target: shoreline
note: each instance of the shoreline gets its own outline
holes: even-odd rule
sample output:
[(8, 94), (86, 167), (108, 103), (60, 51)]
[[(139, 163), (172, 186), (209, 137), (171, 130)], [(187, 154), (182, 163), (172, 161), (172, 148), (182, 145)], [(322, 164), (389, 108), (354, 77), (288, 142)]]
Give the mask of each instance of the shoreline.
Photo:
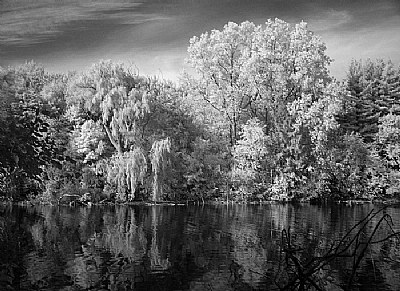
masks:
[(215, 205), (257, 205), (280, 204), (293, 204), (328, 205), (338, 205), (338, 204), (350, 206), (369, 204), (382, 204), (386, 206), (393, 206), (400, 205), (400, 200), (392, 199), (385, 200), (381, 199), (371, 200), (360, 200), (354, 199), (352, 200), (348, 200), (328, 201), (324, 200), (312, 201), (309, 200), (305, 201), (296, 201), (292, 200), (286, 201), (274, 200), (252, 201), (228, 201), (214, 201), (210, 200), (202, 201), (156, 201), (158, 202), (150, 201), (115, 202), (81, 202), (75, 201), (72, 203), (49, 203), (37, 201), (3, 201), (5, 200), (0, 201), (1, 205), (35, 206), (38, 205), (61, 206), (76, 207), (109, 206), (192, 206)]

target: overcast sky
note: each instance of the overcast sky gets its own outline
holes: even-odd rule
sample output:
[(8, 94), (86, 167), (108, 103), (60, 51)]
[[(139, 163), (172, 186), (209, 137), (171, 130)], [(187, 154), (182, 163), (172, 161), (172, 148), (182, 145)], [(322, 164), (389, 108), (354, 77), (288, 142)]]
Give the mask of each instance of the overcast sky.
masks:
[(65, 72), (69, 70), (83, 70), (101, 59), (110, 59), (134, 64), (142, 74), (156, 75), (176, 80), (183, 68), (189, 39), (193, 36), (214, 29), (221, 29), (229, 20), (238, 23), (248, 20), (258, 24), (264, 23), (267, 19), (276, 17), (291, 23), (297, 23), (303, 20), (309, 24), (309, 28), (322, 37), (328, 48), (328, 55), (335, 60), (330, 69), (332, 74), (339, 79), (344, 78), (348, 65), (352, 59), (380, 58), (389, 59), (400, 65), (400, 0), (197, 0), (98, 0), (0, 0), (0, 66), (19, 64), (32, 59), (44, 65), (48, 70), (56, 72)]

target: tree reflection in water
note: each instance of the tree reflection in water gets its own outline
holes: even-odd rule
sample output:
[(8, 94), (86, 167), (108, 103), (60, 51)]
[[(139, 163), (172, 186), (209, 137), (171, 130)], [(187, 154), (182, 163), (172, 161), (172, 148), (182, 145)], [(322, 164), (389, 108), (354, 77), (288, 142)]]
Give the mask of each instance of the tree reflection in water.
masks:
[[(141, 206), (129, 207), (122, 206), (81, 208), (61, 207), (0, 207), (0, 290), (82, 290), (270, 290), (275, 285), (270, 275), (279, 259), (279, 246), (282, 230), (290, 228), (298, 244), (302, 246), (307, 255), (316, 256), (335, 239), (341, 236), (357, 221), (369, 213), (372, 206), (366, 205), (353, 207), (333, 206), (327, 207), (307, 205), (278, 205), (248, 206), (240, 205), (192, 207)], [(361, 289), (373, 286), (374, 290), (400, 290), (399, 256), (400, 244), (394, 240), (373, 246), (360, 266), (356, 279)], [(338, 282), (345, 281), (352, 263), (344, 260), (330, 263), (325, 275)], [(386, 209), (398, 223), (400, 215), (400, 208)]]

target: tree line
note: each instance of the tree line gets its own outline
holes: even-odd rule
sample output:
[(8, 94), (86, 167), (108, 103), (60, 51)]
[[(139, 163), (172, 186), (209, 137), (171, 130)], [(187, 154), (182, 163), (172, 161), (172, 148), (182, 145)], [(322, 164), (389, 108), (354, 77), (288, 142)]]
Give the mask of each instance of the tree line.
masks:
[(190, 39), (186, 61), (193, 69), (193, 74), (183, 73), (178, 84), (157, 78), (142, 76), (131, 67), (109, 61), (100, 61), (81, 73), (73, 72), (62, 74), (48, 73), (42, 65), (31, 62), (18, 66), (0, 69), (0, 192), (3, 198), (16, 200), (31, 199), (53, 203), (65, 194), (90, 195), (92, 201), (185, 200), (225, 199), (248, 201), (271, 199), (296, 199), (301, 200), (394, 199), (399, 191), (400, 133), (400, 67), (389, 61), (356, 60), (349, 64), (344, 81), (338, 81), (329, 74), (328, 67), (332, 61), (326, 54), (326, 45), (303, 22), (293, 25), (275, 18), (260, 26), (247, 21), (240, 24), (228, 23), (220, 30), (214, 30)]

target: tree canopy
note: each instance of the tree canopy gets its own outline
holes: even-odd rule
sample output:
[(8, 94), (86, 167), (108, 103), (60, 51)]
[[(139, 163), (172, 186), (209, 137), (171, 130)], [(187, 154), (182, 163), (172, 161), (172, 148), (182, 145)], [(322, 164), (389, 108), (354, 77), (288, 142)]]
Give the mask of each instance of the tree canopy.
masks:
[(229, 21), (221, 30), (214, 30), (190, 38), (186, 63), (193, 68), (192, 74), (184, 73), (179, 84), (139, 74), (135, 69), (113, 61), (100, 61), (81, 73), (56, 74), (48, 73), (43, 66), (30, 62), (20, 66), (0, 69), (0, 190), (3, 196), (14, 199), (25, 199), (30, 195), (44, 202), (57, 202), (64, 194), (76, 193), (94, 201), (175, 200), (233, 199), (246, 201), (264, 199), (337, 199), (394, 197), (399, 191), (399, 112), (400, 68), (390, 61), (377, 60), (354, 61), (350, 64), (345, 80), (341, 83), (330, 76), (329, 66), (332, 61), (326, 53), (326, 46), (319, 36), (309, 30), (305, 22), (290, 24), (278, 18), (258, 25), (248, 21), (238, 24)]

